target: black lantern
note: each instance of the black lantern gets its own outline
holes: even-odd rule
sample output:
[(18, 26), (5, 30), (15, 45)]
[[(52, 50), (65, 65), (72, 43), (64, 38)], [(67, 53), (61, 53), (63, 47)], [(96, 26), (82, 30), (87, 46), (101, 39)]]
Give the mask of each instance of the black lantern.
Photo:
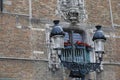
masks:
[(94, 35), (92, 40), (94, 41), (95, 51), (97, 53), (104, 53), (104, 44), (106, 40), (106, 36), (105, 38), (103, 31), (101, 29), (102, 26), (98, 25), (97, 24), (96, 29), (97, 29)]
[(50, 36), (52, 43), (53, 49), (60, 49), (64, 48), (64, 32), (62, 28), (59, 24), (59, 20), (55, 20), (53, 21), (54, 25), (53, 28), (51, 32)]

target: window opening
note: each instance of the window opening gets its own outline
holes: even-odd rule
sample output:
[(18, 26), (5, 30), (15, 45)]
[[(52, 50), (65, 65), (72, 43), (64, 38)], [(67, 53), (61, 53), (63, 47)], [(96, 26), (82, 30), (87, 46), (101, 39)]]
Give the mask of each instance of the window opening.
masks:
[(75, 42), (80, 41), (82, 42), (82, 38), (81, 34), (77, 33), (73, 33), (73, 43), (77, 43)]
[(74, 44), (79, 41), (80, 42), (84, 42), (85, 38), (84, 40), (85, 36), (83, 31), (71, 30), (65, 30), (65, 33), (64, 42), (70, 42)]
[(85, 35), (84, 31), (80, 30), (64, 30), (65, 32), (64, 43), (64, 47), (65, 47), (62, 52), (63, 53), (62, 56), (61, 55), (63, 61), (72, 62), (82, 63), (83, 61), (83, 63), (86, 62), (90, 62), (90, 57), (89, 52), (87, 48), (88, 45), (86, 44), (84, 40), (85, 40), (84, 37), (85, 39)]

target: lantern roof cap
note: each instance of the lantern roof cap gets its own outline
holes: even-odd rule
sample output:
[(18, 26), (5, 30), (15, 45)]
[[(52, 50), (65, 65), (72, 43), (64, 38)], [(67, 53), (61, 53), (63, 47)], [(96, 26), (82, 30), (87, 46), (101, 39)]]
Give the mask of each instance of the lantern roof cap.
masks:
[(106, 40), (106, 36), (105, 38), (103, 31), (101, 29), (102, 26), (100, 25), (96, 25), (98, 26), (95, 26), (97, 30), (96, 31), (94, 35), (92, 40), (95, 41), (93, 40), (101, 39)]
[(51, 32), (50, 37), (57, 35), (63, 35), (64, 36), (65, 35), (63, 30), (61, 26), (59, 24), (59, 20), (55, 20), (53, 21), (54, 25), (53, 28)]

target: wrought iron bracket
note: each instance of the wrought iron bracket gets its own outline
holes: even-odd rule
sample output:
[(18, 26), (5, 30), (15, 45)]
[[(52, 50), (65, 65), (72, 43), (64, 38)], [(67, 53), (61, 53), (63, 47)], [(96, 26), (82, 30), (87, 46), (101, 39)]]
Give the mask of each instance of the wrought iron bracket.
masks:
[(64, 67), (66, 67), (71, 71), (70, 76), (71, 77), (83, 77), (90, 72), (91, 72), (95, 71), (100, 70), (100, 64), (102, 63), (81, 63), (71, 62), (61, 61), (61, 63), (62, 63)]

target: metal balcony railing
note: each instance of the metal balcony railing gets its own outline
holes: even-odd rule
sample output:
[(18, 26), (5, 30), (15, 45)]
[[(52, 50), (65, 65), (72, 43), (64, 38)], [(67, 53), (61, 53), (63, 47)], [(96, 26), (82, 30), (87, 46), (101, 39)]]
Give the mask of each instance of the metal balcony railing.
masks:
[(91, 48), (89, 47), (83, 46), (79, 46), (73, 45), (75, 46), (68, 46), (63, 49), (62, 48), (62, 53), (60, 57), (61, 61), (61, 62), (63, 65), (65, 67), (70, 70), (70, 75), (68, 76), (76, 78), (82, 78), (84, 80), (85, 75), (89, 73), (90, 72), (97, 71), (95, 70), (100, 69), (100, 63), (91, 63), (90, 60), (90, 54)]
[(61, 58), (61, 61), (68, 62), (82, 63), (80, 64), (84, 63), (89, 63), (90, 61), (90, 56), (89, 52), (86, 48), (85, 46), (77, 47), (73, 48), (70, 46), (66, 47), (62, 50)]

